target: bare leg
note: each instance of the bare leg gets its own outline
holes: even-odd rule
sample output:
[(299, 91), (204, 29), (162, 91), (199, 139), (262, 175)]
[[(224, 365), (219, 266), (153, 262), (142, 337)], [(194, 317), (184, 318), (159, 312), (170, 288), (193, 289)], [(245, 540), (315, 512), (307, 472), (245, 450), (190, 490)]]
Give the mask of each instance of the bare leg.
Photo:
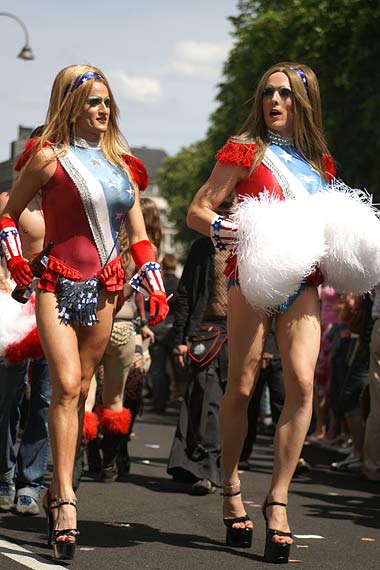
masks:
[[(246, 301), (239, 287), (231, 287), (228, 299), (229, 306), (228, 315), (228, 344), (229, 370), (227, 388), (221, 404), (219, 419), (222, 447), (222, 459), (224, 470), (225, 493), (235, 493), (239, 491), (238, 464), (245, 437), (247, 432), (247, 409), (253, 390), (255, 378), (257, 378), (260, 368), (264, 344), (270, 323), (269, 319), (263, 318), (254, 311)], [(244, 515), (245, 512), (240, 495), (235, 497), (225, 497), (223, 512), (224, 518), (236, 518)], [(245, 523), (235, 523), (234, 528), (253, 527), (250, 520)]]
[[(110, 334), (112, 323), (115, 295), (103, 291), (100, 296), (98, 313), (99, 323), (92, 327), (81, 327), (79, 330), (60, 324), (55, 294), (40, 290), (37, 296), (36, 315), (41, 342), (49, 365), (53, 391), (51, 404), (49, 410), (49, 428), (54, 467), (53, 478), (50, 490), (50, 496), (75, 501), (75, 496), (72, 486), (72, 477), (78, 439), (81, 434), (85, 400), (93, 372), (103, 353)], [(76, 510), (68, 504), (59, 509), (55, 523), (55, 530), (76, 529)], [(60, 539), (65, 540), (64, 536)]]
[(88, 412), (92, 412), (93, 409), (95, 405), (96, 397), (97, 384), (96, 375), (94, 374), (91, 379), (90, 383), (90, 387), (88, 393), (87, 398), (85, 402), (85, 411)]
[(326, 396), (318, 393), (316, 389), (314, 391), (313, 406), (316, 422), (314, 433), (310, 436), (310, 440), (315, 441), (324, 438), (326, 433), (327, 402)]
[[(297, 464), (310, 423), (312, 410), (313, 386), (314, 372), (319, 350), (320, 338), (319, 301), (315, 288), (306, 288), (284, 314), (278, 316), (276, 329), (278, 342), (283, 364), (286, 398), (276, 431), (274, 465), (271, 484), (268, 494), (268, 502), (276, 501), (287, 504), (289, 486)], [(286, 510), (280, 507), (269, 507), (266, 511), (269, 528), (289, 532)], [(272, 541), (292, 543), (292, 539), (288, 537), (275, 536)]]

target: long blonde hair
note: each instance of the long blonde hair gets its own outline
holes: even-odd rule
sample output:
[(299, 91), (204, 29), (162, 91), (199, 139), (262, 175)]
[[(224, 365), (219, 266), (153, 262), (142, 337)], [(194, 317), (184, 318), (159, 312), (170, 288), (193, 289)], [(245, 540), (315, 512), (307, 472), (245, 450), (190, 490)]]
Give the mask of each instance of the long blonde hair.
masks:
[[(271, 74), (282, 71), (288, 78), (293, 94), (293, 114), (294, 136), (295, 145), (299, 153), (326, 179), (323, 159), (323, 155), (330, 156), (323, 130), (320, 92), (317, 79), (311, 68), (304, 64), (281, 62), (273, 66), (266, 71), (258, 83), (251, 111), (241, 129), (239, 137), (242, 141), (251, 140), (255, 142), (257, 148), (251, 171), (255, 170), (262, 160), (269, 141), (263, 111), (263, 91)], [(307, 91), (299, 74), (293, 68), (297, 68), (305, 74), (307, 82)]]
[[(47, 143), (54, 144), (58, 149), (57, 154), (64, 153), (75, 135), (75, 128), (76, 122), (83, 109), (92, 87), (94, 81), (103, 83), (107, 88), (111, 102), (108, 127), (101, 140), (101, 147), (104, 155), (110, 162), (129, 172), (121, 156), (127, 154), (131, 154), (129, 146), (118, 126), (119, 111), (109, 84), (102, 71), (95, 67), (81, 64), (66, 67), (58, 73), (53, 83), (46, 120), (36, 151), (40, 149)], [(101, 76), (89, 79), (72, 90), (76, 80), (87, 72), (93, 72)]]

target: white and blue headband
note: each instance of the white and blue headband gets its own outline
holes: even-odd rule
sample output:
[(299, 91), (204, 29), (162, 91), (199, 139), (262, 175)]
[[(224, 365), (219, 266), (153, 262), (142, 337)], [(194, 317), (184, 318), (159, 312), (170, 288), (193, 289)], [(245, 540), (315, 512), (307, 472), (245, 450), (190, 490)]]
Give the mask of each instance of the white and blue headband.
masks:
[(294, 71), (298, 74), (302, 81), (304, 85), (306, 91), (309, 96), (309, 92), (308, 85), (306, 75), (301, 69), (291, 66), (287, 66), (288, 68)]

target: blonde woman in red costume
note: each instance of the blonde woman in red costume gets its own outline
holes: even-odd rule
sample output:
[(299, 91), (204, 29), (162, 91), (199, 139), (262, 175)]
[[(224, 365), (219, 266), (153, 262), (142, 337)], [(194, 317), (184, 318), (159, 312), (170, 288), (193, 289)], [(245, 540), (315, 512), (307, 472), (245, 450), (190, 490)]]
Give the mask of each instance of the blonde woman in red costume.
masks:
[(110, 335), (118, 292), (123, 288), (124, 272), (119, 253), (118, 234), (121, 223), (125, 224), (133, 258), (138, 270), (131, 285), (150, 299), (150, 322), (154, 324), (164, 319), (168, 310), (160, 270), (147, 236), (139, 202), (139, 191), (145, 189), (147, 178), (143, 164), (132, 155), (118, 128), (118, 110), (110, 87), (103, 73), (93, 66), (75, 65), (63, 69), (54, 80), (46, 124), (40, 138), (29, 141), (18, 165), (20, 173), (0, 220), (1, 244), (13, 279), (19, 284), (28, 284), (32, 277), (30, 269), (22, 254), (17, 227), (20, 214), (36, 194), (40, 193), (46, 226), (45, 242), (52, 240), (54, 244), (45, 272), (38, 285), (36, 307), (37, 322), (42, 345), (49, 364), (53, 393), (49, 414), (49, 426), (54, 466), (53, 479), (44, 501), (49, 523), (49, 542), (53, 544), (55, 558), (73, 559), (77, 538), (76, 498), (72, 487), (73, 467), (79, 436), (82, 432), (84, 404), (92, 375), (103, 354)]
[[(323, 135), (318, 84), (313, 71), (306, 65), (281, 63), (270, 68), (259, 81), (252, 110), (239, 136), (231, 138), (216, 155), (217, 161), (209, 179), (196, 194), (189, 209), (187, 221), (191, 228), (211, 237), (217, 249), (230, 248), (234, 242), (237, 228), (235, 222), (217, 215), (216, 210), (223, 200), (233, 191), (241, 196), (259, 196), (265, 192), (278, 199), (293, 198), (294, 180), (298, 181), (294, 192), (310, 195), (325, 186), (334, 173), (334, 166)], [(314, 371), (320, 346), (320, 328), (319, 301), (316, 288), (321, 276), (317, 272), (301, 283), (295, 295), (279, 306), (275, 312), (277, 338), (283, 364), (286, 398), (275, 436), (275, 453), (272, 480), (263, 508), (267, 529), (264, 559), (269, 562), (287, 562), (293, 540), (287, 518), (288, 490), (311, 419)], [(260, 370), (264, 344), (272, 318), (248, 303), (241, 290), (236, 257), (231, 255), (227, 270), (230, 280), (228, 303), (229, 374), (227, 389), (221, 406), (220, 421), (224, 475), (224, 494), (223, 519), (227, 529), (227, 545), (245, 547), (250, 546), (254, 527), (243, 506), (238, 475), (238, 463), (247, 428), (247, 408)]]

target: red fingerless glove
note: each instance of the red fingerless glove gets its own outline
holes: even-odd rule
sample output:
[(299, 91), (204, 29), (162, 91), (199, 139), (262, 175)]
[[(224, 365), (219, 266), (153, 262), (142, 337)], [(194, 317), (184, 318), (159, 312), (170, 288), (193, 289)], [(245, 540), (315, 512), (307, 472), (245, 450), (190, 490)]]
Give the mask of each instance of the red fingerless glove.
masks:
[(169, 310), (166, 299), (166, 294), (162, 278), (160, 265), (155, 260), (154, 252), (151, 243), (147, 240), (143, 240), (131, 246), (130, 251), (138, 271), (132, 278), (129, 283), (135, 290), (143, 294), (145, 298), (150, 300), (150, 311), (149, 324), (153, 326), (165, 319)]
[(0, 220), (0, 237), (2, 249), (7, 265), (15, 282), (19, 285), (29, 285), (33, 278), (33, 274), (26, 260), (23, 258), (21, 244), (18, 230), (13, 219), (8, 217), (2, 217)]

